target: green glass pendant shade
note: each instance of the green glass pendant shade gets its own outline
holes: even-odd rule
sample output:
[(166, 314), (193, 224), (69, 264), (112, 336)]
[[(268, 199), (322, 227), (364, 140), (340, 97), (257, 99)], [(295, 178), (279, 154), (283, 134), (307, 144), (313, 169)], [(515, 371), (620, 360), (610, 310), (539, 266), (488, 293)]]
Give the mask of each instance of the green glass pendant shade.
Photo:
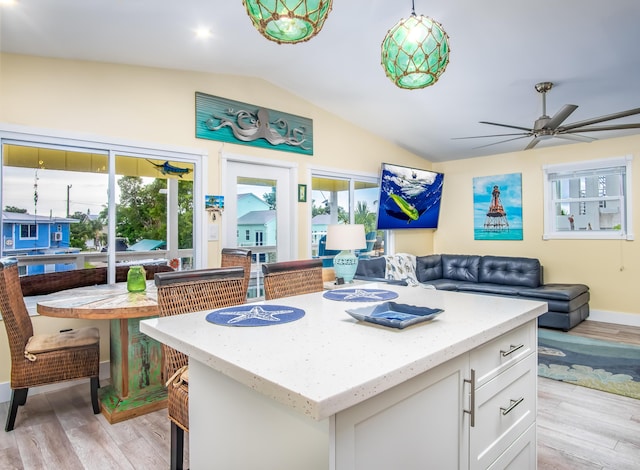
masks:
[(382, 65), (387, 76), (400, 88), (411, 89), (423, 88), (434, 84), (445, 70), (449, 60), (449, 51), (448, 36), (440, 24), (429, 17), (412, 15), (406, 20), (402, 19), (393, 27), (389, 30), (382, 43)]
[(296, 43), (306, 41), (313, 37), (321, 30), (332, 7), (332, 0), (243, 0), (244, 5), (253, 24), (260, 33), (265, 37), (280, 44), (285, 43)]

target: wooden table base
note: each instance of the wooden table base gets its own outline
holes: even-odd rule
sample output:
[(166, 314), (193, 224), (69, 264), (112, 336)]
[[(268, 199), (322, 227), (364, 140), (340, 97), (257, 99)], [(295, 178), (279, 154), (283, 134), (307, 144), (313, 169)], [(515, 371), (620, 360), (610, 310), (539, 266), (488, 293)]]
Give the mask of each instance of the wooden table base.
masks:
[(129, 419), (167, 407), (167, 393), (166, 388), (162, 387), (150, 390), (143, 394), (134, 397), (122, 398), (119, 396), (113, 387), (109, 385), (100, 389), (99, 392), (102, 413), (110, 424), (114, 424)]
[(107, 420), (112, 424), (163, 408), (167, 406), (167, 395), (162, 376), (162, 353), (161, 344), (155, 340), (150, 338), (139, 331), (139, 318), (111, 320), (110, 344), (111, 348), (111, 385), (99, 389), (102, 411)]

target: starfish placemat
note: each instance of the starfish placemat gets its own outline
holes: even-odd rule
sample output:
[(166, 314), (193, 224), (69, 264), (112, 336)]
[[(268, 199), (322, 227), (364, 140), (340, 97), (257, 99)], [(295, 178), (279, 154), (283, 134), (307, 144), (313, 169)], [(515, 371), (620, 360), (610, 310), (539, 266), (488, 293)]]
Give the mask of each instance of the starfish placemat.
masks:
[(210, 313), (206, 317), (206, 321), (216, 324), (226, 326), (268, 326), (286, 323), (298, 320), (305, 315), (305, 311), (298, 308), (279, 305), (243, 305), (216, 310)]

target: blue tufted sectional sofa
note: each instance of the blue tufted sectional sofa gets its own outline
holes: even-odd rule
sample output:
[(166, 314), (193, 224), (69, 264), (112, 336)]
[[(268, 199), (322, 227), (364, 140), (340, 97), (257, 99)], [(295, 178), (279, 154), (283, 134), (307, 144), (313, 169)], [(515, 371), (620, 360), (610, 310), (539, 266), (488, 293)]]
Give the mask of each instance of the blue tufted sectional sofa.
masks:
[[(435, 254), (415, 257), (415, 266), (405, 266), (400, 275), (390, 256), (359, 260), (356, 279), (381, 280), (397, 282), (404, 275), (408, 284), (416, 281), (420, 284), (432, 286), (436, 289), (491, 295), (506, 296), (547, 302), (549, 310), (538, 319), (539, 326), (560, 329), (567, 331), (589, 316), (589, 287), (583, 284), (543, 284), (543, 269), (538, 259), (519, 257), (489, 256), (446, 254)], [(415, 268), (415, 279), (410, 271)]]

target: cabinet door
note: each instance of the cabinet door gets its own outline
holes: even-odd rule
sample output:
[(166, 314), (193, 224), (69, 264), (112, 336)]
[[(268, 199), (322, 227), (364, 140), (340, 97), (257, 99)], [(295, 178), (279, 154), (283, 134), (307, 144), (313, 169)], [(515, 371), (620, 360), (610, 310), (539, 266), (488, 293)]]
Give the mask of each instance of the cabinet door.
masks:
[(463, 410), (468, 403), (469, 385), (464, 383), (464, 379), (468, 379), (468, 355), (463, 355), (431, 370), (347, 410), (338, 414), (335, 421), (336, 445), (335, 449), (336, 469), (363, 470), (386, 470), (394, 468), (406, 470), (419, 469), (456, 469), (468, 467), (468, 443), (469, 417)]

